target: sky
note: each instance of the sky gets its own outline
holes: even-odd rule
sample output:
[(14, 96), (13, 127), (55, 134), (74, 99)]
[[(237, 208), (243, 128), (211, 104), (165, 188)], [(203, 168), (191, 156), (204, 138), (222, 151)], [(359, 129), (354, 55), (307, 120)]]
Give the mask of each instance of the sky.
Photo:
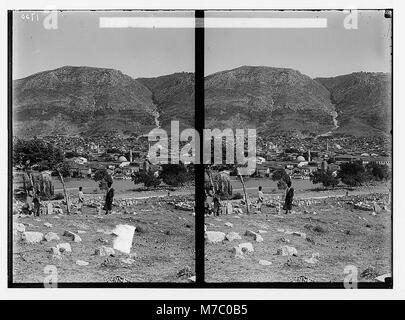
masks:
[[(121, 28), (117, 29), (99, 29), (99, 17), (169, 16), (186, 17), (194, 17), (194, 12), (71, 12), (59, 12), (57, 19), (58, 29), (48, 30), (44, 28), (43, 21), (47, 14), (39, 12), (13, 12), (13, 79), (19, 79), (38, 72), (66, 66), (87, 66), (117, 69), (135, 78), (159, 76), (176, 72), (194, 72), (194, 28), (160, 29)], [(220, 12), (206, 11), (205, 17), (214, 17), (323, 18), (328, 18), (328, 27), (317, 29), (243, 29), (239, 28), (225, 29), (210, 28), (205, 30), (205, 75), (246, 65), (294, 68), (312, 77), (333, 76), (360, 71), (375, 71), (389, 72), (391, 67), (391, 19), (385, 19), (383, 11), (358, 11), (357, 29), (345, 30), (343, 22), (348, 13), (337, 11), (322, 11), (304, 12), (300, 11), (254, 12)]]
[[(13, 78), (18, 79), (41, 71), (50, 70), (64, 66), (86, 66), (118, 69), (124, 73), (135, 78), (142, 77), (154, 77), (183, 71), (188, 72), (194, 72), (194, 29), (139, 29), (135, 28), (99, 29), (99, 17), (136, 16), (177, 16), (194, 17), (194, 12), (171, 13), (125, 12), (62, 12), (58, 13), (56, 30), (48, 30), (44, 28), (43, 20), (48, 15), (38, 10), (38, 12), (14, 12), (13, 19)], [(33, 19), (27, 19), (26, 16), (32, 17), (30, 13), (34, 13)]]
[(244, 65), (281, 67), (292, 68), (312, 77), (335, 76), (359, 71), (382, 72), (389, 72), (391, 68), (391, 19), (384, 18), (384, 11), (358, 11), (357, 29), (345, 29), (343, 22), (348, 13), (339, 11), (322, 12), (318, 11), (308, 12), (280, 12), (267, 13), (260, 12), (250, 13), (224, 13), (206, 12), (205, 17), (240, 17), (299, 18), (327, 18), (327, 28), (311, 29), (217, 29), (212, 28), (205, 31), (205, 71), (207, 75), (220, 71), (232, 69)]

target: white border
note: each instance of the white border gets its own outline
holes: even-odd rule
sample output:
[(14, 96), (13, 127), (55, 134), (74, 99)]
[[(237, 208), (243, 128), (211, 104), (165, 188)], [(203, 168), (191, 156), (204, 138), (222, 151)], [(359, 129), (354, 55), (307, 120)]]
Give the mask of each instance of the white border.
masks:
[(329, 9), (358, 9), (394, 8), (394, 133), (394, 162), (395, 166), (394, 193), (394, 290), (357, 290), (293, 289), (137, 289), (7, 289), (7, 179), (1, 179), (0, 190), (0, 200), (3, 216), (0, 220), (0, 234), (1, 238), (0, 249), (0, 299), (144, 299), (149, 300), (164, 299), (240, 299), (244, 300), (255, 299), (399, 299), (405, 298), (405, 255), (404, 251), (405, 237), (405, 204), (402, 200), (401, 178), (405, 178), (404, 167), (399, 160), (405, 158), (404, 148), (401, 141), (404, 136), (404, 127), (403, 123), (405, 108), (403, 75), (405, 70), (402, 58), (405, 56), (404, 43), (405, 18), (403, 1), (365, 1), (342, 0), (338, 1), (309, 1), (297, 0), (273, 1), (241, 0), (225, 1), (212, 0), (204, 1), (150, 1), (129, 1), (117, 0), (113, 1), (101, 0), (94, 2), (79, 0), (38, 1), (20, 0), (1, 2), (1, 35), (0, 42), (2, 46), (1, 55), (2, 68), (1, 77), (1, 96), (2, 105), (0, 117), (0, 145), (3, 156), (0, 161), (1, 165), (1, 171), (5, 177), (7, 170), (7, 37), (7, 9), (52, 9), (56, 8), (75, 9), (212, 9)]

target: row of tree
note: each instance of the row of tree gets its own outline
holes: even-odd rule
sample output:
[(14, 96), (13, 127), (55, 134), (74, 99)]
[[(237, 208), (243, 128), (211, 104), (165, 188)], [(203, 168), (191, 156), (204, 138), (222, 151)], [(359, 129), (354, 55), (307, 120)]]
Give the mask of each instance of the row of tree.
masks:
[[(330, 170), (324, 170), (320, 169), (312, 173), (310, 177), (311, 181), (315, 184), (321, 184), (326, 188), (334, 188), (341, 182), (350, 187), (360, 186), (373, 181), (384, 181), (390, 179), (390, 172), (388, 166), (375, 163), (370, 163), (364, 166), (359, 162), (349, 162), (340, 164), (340, 169), (337, 173)], [(278, 182), (278, 189), (285, 189), (287, 181), (291, 180), (289, 176), (283, 168), (274, 172), (271, 179)]]

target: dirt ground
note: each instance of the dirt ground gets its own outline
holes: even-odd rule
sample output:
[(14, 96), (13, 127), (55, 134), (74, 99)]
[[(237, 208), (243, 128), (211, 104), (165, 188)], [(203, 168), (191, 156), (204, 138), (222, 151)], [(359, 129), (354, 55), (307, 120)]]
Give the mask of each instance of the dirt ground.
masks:
[[(391, 224), (392, 220), (390, 210), (384, 210), (375, 216), (368, 211), (354, 209), (352, 201), (358, 201), (358, 195), (349, 197), (320, 199), (314, 204), (293, 207), (294, 213), (288, 215), (282, 214), (276, 216), (274, 208), (263, 207), (263, 214), (222, 215), (218, 217), (206, 217), (205, 220), (208, 231), (236, 232), (241, 236), (241, 240), (229, 241), (225, 240), (219, 243), (207, 243), (205, 247), (206, 263), (205, 281), (211, 282), (342, 282), (346, 276), (344, 272), (346, 266), (352, 265), (358, 268), (358, 282), (375, 281), (374, 277), (391, 272)], [(254, 253), (244, 254), (244, 259), (235, 256), (232, 252), (233, 247), (245, 242), (251, 242), (254, 248)], [(297, 256), (288, 256), (276, 255), (277, 249), (285, 245), (291, 246), (297, 249)], [(265, 241), (257, 242), (251, 237), (245, 235), (246, 230), (257, 232), (261, 230), (266, 232), (260, 234)], [(319, 254), (318, 262), (312, 264), (303, 260), (312, 257), (313, 254)], [(388, 200), (388, 194), (367, 195)], [(266, 266), (259, 264), (259, 260), (267, 260), (272, 264)], [(306, 237), (297, 236), (290, 232), (298, 232), (305, 233)], [(370, 267), (372, 271), (368, 277), (364, 271)], [(227, 222), (233, 223), (233, 227), (225, 226)]]
[[(16, 239), (13, 242), (13, 283), (43, 283), (46, 274), (44, 268), (48, 265), (56, 265), (59, 283), (86, 282), (189, 282), (188, 278), (194, 275), (195, 265), (195, 251), (194, 247), (195, 237), (195, 218), (190, 212), (175, 209), (169, 202), (173, 201), (175, 197), (166, 197), (161, 199), (151, 198), (140, 201), (131, 208), (127, 208), (130, 214), (119, 213), (108, 215), (96, 215), (94, 208), (84, 207), (82, 215), (46, 215), (38, 217), (13, 217), (13, 222), (19, 222), (24, 224), (27, 231), (35, 231), (44, 233), (55, 232), (60, 237), (60, 241), (43, 242), (35, 244), (26, 244)], [(136, 227), (132, 245), (131, 254), (137, 254), (132, 264), (125, 264), (121, 260), (129, 257), (116, 251), (116, 255), (108, 257), (95, 255), (95, 250), (103, 245), (112, 246), (112, 235), (107, 232), (119, 224), (128, 224)], [(69, 242), (72, 248), (72, 254), (62, 253), (62, 260), (52, 259), (52, 254), (46, 251), (51, 247), (64, 242)], [(83, 242), (76, 243), (63, 236), (65, 229), (76, 233), (80, 230), (84, 231), (79, 234)], [(76, 260), (83, 260), (90, 263), (86, 266), (80, 266), (76, 264)], [(53, 226), (49, 228), (43, 224), (48, 222)], [(182, 274), (181, 269), (187, 270)], [(195, 198), (191, 195), (190, 200)]]

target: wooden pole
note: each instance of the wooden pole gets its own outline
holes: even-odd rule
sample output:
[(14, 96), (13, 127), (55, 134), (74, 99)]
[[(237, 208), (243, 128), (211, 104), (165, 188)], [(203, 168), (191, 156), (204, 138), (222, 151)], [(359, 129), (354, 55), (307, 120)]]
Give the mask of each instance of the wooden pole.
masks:
[(248, 215), (249, 213), (249, 202), (244, 182), (242, 175), (238, 173), (238, 176), (241, 182), (243, 190), (246, 203), (247, 213)]
[(58, 173), (63, 187), (64, 195), (66, 202), (67, 210), (67, 214), (70, 215), (70, 205), (69, 196), (68, 196), (66, 188), (63, 177), (60, 171), (58, 169), (57, 171)]

